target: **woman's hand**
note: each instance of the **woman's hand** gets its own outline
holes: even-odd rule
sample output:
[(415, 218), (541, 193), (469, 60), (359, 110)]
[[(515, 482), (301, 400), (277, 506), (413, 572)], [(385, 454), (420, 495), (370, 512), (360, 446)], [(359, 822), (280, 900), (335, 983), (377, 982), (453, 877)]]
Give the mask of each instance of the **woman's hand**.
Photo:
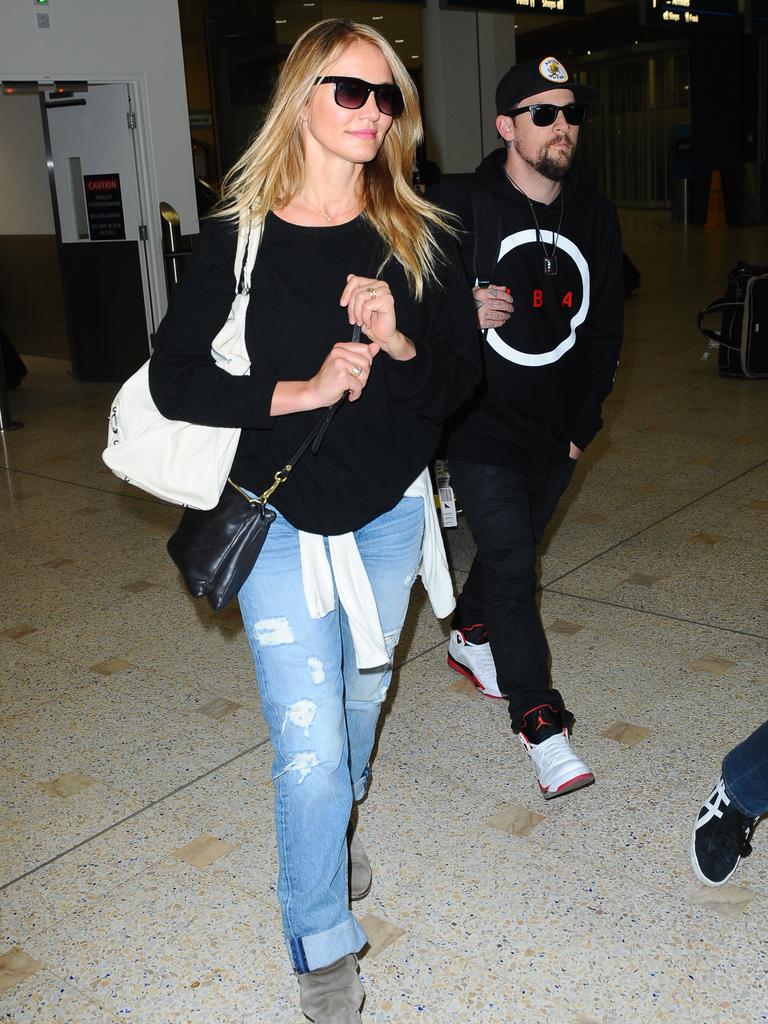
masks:
[(366, 344), (358, 342), (339, 342), (333, 347), (316, 374), (307, 383), (307, 388), (316, 403), (313, 407), (318, 408), (333, 405), (345, 391), (349, 392), (348, 401), (353, 402), (360, 398), (369, 378), (372, 362), (379, 349), (377, 344)]
[(477, 311), (477, 321), (480, 329), (495, 328), (501, 327), (509, 318), (514, 309), (514, 304), (508, 289), (501, 286), (491, 285), (488, 289), (474, 288), (473, 292)]
[(416, 351), (413, 343), (397, 330), (394, 299), (387, 283), (381, 280), (365, 278), (350, 274), (340, 300), (340, 305), (347, 308), (350, 325), (360, 325), (366, 336), (390, 356), (397, 360), (406, 360), (412, 358)]

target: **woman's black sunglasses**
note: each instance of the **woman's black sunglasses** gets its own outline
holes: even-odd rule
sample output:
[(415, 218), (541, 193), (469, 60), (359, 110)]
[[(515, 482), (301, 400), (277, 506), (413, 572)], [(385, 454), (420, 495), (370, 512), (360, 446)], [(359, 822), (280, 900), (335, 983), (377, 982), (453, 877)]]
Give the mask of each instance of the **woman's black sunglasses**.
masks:
[(334, 84), (334, 98), (337, 105), (347, 109), (361, 109), (367, 101), (369, 94), (373, 91), (377, 108), (383, 114), (392, 117), (396, 117), (403, 113), (404, 105), (402, 94), (398, 86), (392, 83), (372, 84), (358, 78), (343, 76), (327, 76), (317, 78), (315, 84)]
[(559, 112), (562, 111), (567, 123), (573, 126), (583, 124), (585, 117), (586, 109), (582, 104), (572, 102), (560, 106), (546, 103), (534, 104), (516, 108), (508, 112), (508, 116), (514, 117), (525, 112), (530, 112), (532, 121), (535, 126), (543, 127), (552, 125), (557, 118)]

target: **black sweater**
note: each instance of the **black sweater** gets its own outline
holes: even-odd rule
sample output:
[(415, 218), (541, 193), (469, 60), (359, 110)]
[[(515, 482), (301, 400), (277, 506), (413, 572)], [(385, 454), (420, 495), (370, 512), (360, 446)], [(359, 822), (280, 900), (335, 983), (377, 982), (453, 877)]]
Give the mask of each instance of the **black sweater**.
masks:
[(250, 376), (235, 377), (215, 367), (209, 347), (227, 315), (233, 298), (236, 225), (224, 220), (207, 220), (156, 338), (150, 369), (150, 388), (159, 410), (169, 418), (215, 426), (244, 427), (231, 477), (247, 489), (261, 493), (272, 481), (275, 471), (289, 459), (324, 410), (271, 417), (270, 406), (277, 381), (311, 379), (336, 341), (351, 341), (352, 330), (339, 300), (349, 273), (386, 279), (394, 296), (398, 328), (415, 344), (417, 355), (401, 363), (379, 352), (360, 401), (344, 404), (331, 422), (318, 455), (307, 454), (271, 501), (296, 528), (331, 536), (357, 529), (394, 506), (433, 455), (444, 420), (471, 396), (480, 376), (480, 356), (472, 306), (456, 245), (450, 238), (440, 238), (445, 257), (437, 272), (442, 286), (428, 285), (419, 303), (409, 293), (404, 272), (394, 259), (378, 274), (385, 246), (363, 217), (344, 225), (319, 228), (297, 227), (269, 213), (252, 277), (245, 338), (251, 361)]
[[(483, 349), (485, 381), (476, 398), (451, 423), (447, 445), (448, 456), (467, 461), (512, 466), (530, 472), (549, 470), (567, 458), (571, 440), (583, 450), (602, 426), (601, 404), (612, 388), (623, 332), (622, 244), (617, 215), (611, 203), (597, 192), (588, 174), (575, 165), (563, 183), (562, 223), (557, 248), (557, 275), (544, 274), (544, 251), (536, 236), (534, 218), (527, 199), (510, 184), (504, 172), (505, 151), (500, 149), (484, 160), (472, 177), (449, 180), (429, 191), (430, 200), (459, 216), (466, 231), (462, 244), (462, 257), (468, 277), (474, 282), (474, 222), (470, 188), (491, 190), (499, 213), (499, 259), (490, 281), (510, 288), (515, 308), (508, 322), (496, 332), (488, 331)], [(534, 202), (535, 217), (545, 233), (546, 250), (551, 253), (561, 213), (560, 197), (548, 206)]]

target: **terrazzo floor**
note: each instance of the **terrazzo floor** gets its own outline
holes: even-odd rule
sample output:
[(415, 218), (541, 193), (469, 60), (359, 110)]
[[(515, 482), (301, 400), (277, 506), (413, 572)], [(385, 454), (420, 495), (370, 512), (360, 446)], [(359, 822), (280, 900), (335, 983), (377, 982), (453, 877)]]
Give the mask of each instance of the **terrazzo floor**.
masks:
[[(415, 591), (360, 829), (376, 870), (373, 891), (358, 909), (371, 943), (360, 965), (367, 992), (364, 1024), (507, 1024), (748, 1024), (768, 1020), (768, 825), (757, 827), (754, 854), (725, 889), (709, 890), (693, 881), (687, 851), (692, 823), (718, 772), (721, 756), (768, 716), (768, 382), (720, 379), (695, 328), (695, 312), (722, 291), (725, 271), (738, 258), (767, 263), (763, 229), (683, 230), (660, 213), (624, 213), (625, 246), (642, 272), (642, 286), (627, 303), (626, 343), (615, 391), (605, 407), (606, 428), (583, 458), (542, 557), (541, 613), (550, 635), (554, 678), (578, 716), (574, 742), (596, 771), (596, 786), (545, 804), (500, 703), (481, 698), (445, 665), (447, 622), (435, 622), (420, 591)], [(184, 594), (163, 549), (178, 513), (119, 483), (99, 462), (112, 386), (73, 383), (62, 362), (29, 358), (30, 376), (10, 400), (23, 429), (0, 437), (2, 582), (0, 605), (0, 1020), (54, 1024), (188, 1024), (299, 1024), (296, 987), (283, 949), (275, 894), (269, 748), (237, 608), (216, 616)], [(472, 559), (472, 541), (462, 524), (448, 536), (456, 579), (460, 584)]]

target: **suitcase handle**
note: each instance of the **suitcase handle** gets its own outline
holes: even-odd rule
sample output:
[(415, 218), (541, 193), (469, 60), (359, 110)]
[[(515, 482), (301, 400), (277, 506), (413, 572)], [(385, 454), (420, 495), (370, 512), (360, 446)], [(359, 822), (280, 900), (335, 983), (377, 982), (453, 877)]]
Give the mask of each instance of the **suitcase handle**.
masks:
[(718, 299), (711, 303), (697, 315), (697, 328), (704, 336), (714, 342), (721, 343), (721, 331), (704, 328), (702, 325), (703, 320), (706, 315), (731, 307), (743, 307), (743, 302), (731, 301), (726, 301), (723, 299)]

